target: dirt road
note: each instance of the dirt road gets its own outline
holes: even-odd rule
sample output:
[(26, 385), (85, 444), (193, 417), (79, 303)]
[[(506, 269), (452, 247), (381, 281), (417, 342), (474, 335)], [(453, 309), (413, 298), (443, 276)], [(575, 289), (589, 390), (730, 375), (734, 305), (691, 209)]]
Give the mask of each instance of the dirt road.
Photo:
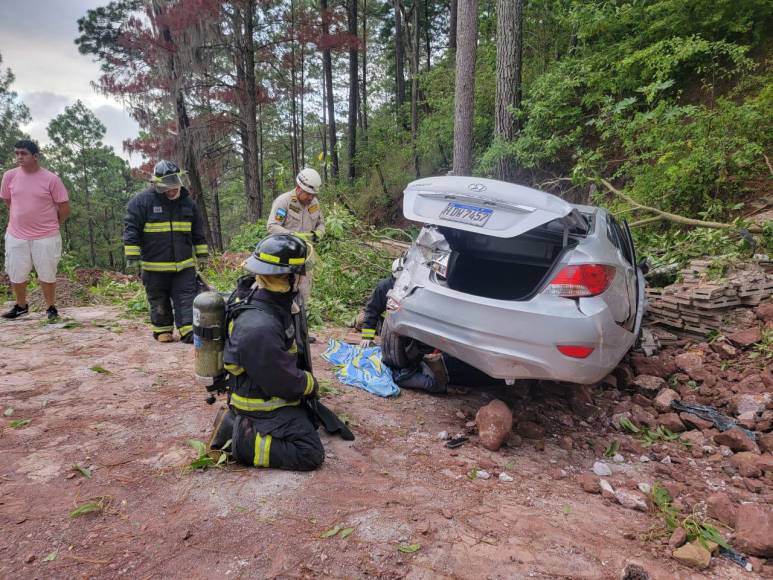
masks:
[[(192, 381), (192, 348), (186, 344), (156, 344), (143, 324), (124, 320), (115, 308), (68, 308), (63, 313), (70, 323), (48, 326), (36, 315), (0, 326), (0, 406), (13, 414), (2, 417), (0, 448), (0, 578), (171, 578), (357, 577), (468, 578), (568, 577), (618, 578), (628, 562), (640, 562), (654, 578), (755, 577), (723, 559), (715, 558), (708, 573), (696, 573), (668, 558), (664, 543), (639, 538), (658, 520), (651, 514), (631, 510), (581, 490), (574, 477), (587, 472), (599, 454), (578, 443), (594, 436), (598, 428), (570, 416), (549, 396), (534, 403), (548, 419), (546, 437), (491, 453), (473, 441), (456, 450), (447, 449), (436, 433), (462, 431), (479, 407), (493, 397), (508, 398), (523, 412), (531, 412), (518, 390), (457, 393), (442, 398), (407, 392), (389, 401), (336, 383), (319, 355), (323, 340), (315, 345), (317, 375), (330, 379), (334, 389), (325, 395), (328, 405), (351, 420), (357, 439), (353, 444), (323, 436), (328, 456), (321, 470), (308, 474), (231, 467), (192, 473), (184, 468), (196, 456), (186, 440), (206, 440), (216, 407), (204, 404), (204, 391)], [(622, 478), (652, 481), (651, 466), (633, 460), (619, 467)], [(104, 510), (71, 519), (70, 511), (89, 502), (99, 503)], [(572, 437), (580, 449), (566, 450), (558, 446), (558, 435)], [(354, 529), (348, 537), (320, 537), (335, 527)], [(494, 474), (487, 480), (467, 477), (476, 467)], [(11, 429), (11, 420), (30, 419), (26, 427)], [(74, 464), (90, 470), (90, 479), (74, 469)], [(499, 481), (499, 472), (510, 474), (512, 482)]]

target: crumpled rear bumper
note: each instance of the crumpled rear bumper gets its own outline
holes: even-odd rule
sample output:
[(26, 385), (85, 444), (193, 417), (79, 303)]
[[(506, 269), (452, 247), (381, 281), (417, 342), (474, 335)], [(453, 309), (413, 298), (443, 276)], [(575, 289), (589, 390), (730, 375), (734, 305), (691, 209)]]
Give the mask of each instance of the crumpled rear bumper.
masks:
[[(611, 372), (634, 343), (635, 335), (615, 323), (605, 302), (599, 298), (588, 298), (578, 301), (542, 295), (525, 302), (492, 300), (461, 293), (440, 287), (417, 287), (402, 300), (398, 310), (389, 313), (386, 322), (390, 329), (401, 335), (412, 337), (463, 361), (498, 379), (538, 379), (587, 384), (598, 382)], [(593, 352), (585, 359), (570, 358), (558, 351), (557, 345), (576, 345), (593, 346)]]

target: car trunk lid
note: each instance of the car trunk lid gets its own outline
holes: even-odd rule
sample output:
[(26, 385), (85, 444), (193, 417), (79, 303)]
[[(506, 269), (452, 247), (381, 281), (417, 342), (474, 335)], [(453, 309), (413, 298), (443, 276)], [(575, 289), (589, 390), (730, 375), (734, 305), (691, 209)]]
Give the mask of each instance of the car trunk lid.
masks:
[(569, 230), (579, 233), (588, 231), (588, 222), (576, 207), (553, 195), (523, 186), (483, 178), (454, 176), (418, 179), (407, 186), (404, 193), (403, 212), (406, 218), (415, 221), (502, 238), (512, 238), (552, 221), (559, 221)]

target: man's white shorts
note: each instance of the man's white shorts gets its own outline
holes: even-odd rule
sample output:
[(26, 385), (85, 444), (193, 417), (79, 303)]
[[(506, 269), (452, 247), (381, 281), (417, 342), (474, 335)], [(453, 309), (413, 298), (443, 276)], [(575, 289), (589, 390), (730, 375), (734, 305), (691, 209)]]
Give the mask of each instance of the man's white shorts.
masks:
[(57, 270), (62, 251), (62, 241), (61, 236), (58, 232), (55, 236), (34, 240), (20, 240), (6, 232), (5, 237), (5, 269), (12, 283), (24, 283), (28, 281), (30, 273), (34, 267), (40, 281), (53, 284), (56, 280)]

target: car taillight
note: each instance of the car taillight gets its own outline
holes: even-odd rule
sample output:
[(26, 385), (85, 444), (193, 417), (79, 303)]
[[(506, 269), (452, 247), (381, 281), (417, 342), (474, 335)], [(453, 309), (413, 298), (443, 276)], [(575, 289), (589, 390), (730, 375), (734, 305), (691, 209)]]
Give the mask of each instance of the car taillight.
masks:
[(589, 297), (601, 294), (608, 288), (615, 275), (615, 270), (613, 266), (593, 264), (567, 265), (552, 279), (544, 291), (546, 294), (569, 298)]
[(586, 358), (593, 352), (594, 348), (586, 346), (578, 345), (557, 345), (558, 350), (563, 354), (569, 357), (582, 359)]

